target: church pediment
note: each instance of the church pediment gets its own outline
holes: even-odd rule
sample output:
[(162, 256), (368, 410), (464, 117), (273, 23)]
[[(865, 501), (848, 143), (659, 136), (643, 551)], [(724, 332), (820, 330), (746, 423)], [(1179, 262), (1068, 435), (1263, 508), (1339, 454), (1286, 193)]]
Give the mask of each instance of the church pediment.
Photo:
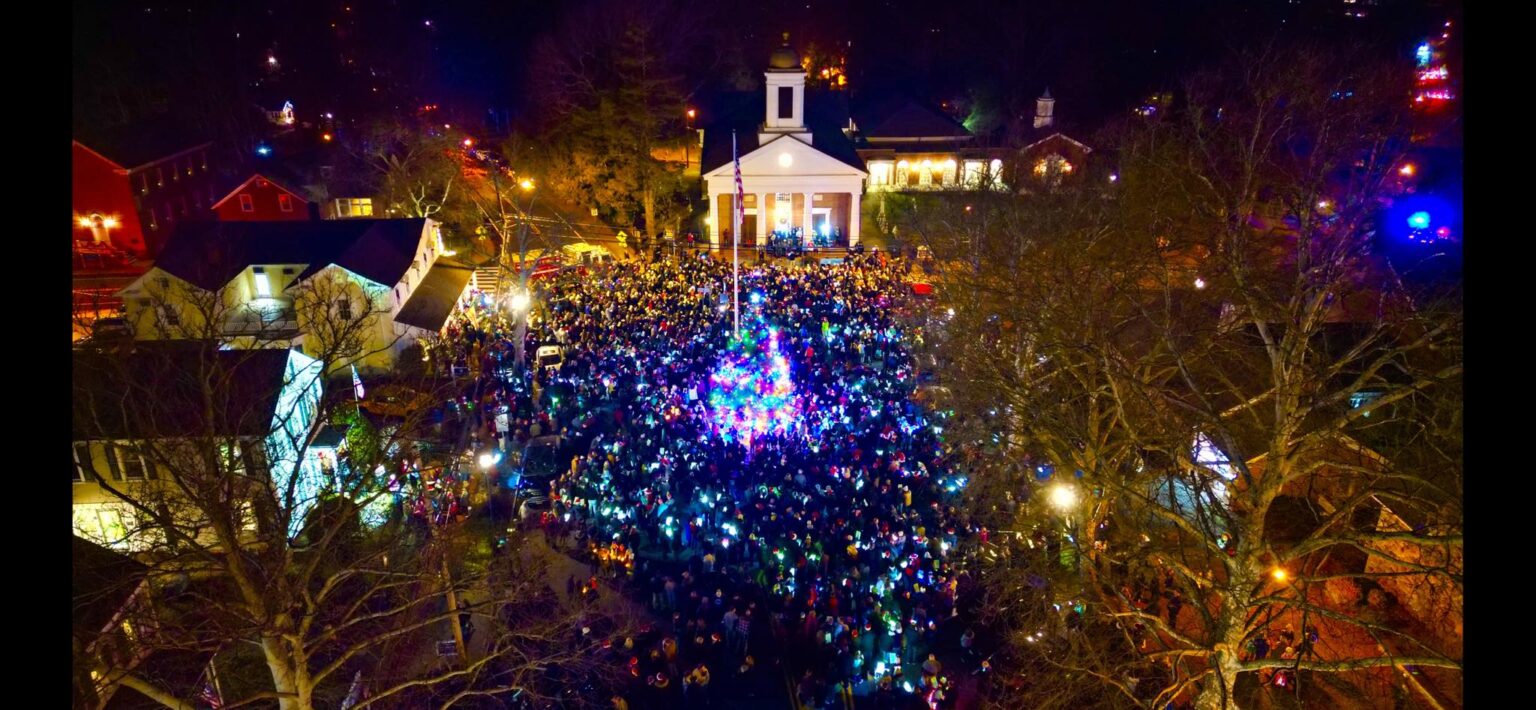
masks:
[[(867, 172), (826, 154), (790, 135), (782, 135), (740, 157), (741, 169), (743, 177), (835, 176), (866, 177)], [(704, 177), (729, 177), (734, 175), (734, 165), (729, 161), (708, 173)]]

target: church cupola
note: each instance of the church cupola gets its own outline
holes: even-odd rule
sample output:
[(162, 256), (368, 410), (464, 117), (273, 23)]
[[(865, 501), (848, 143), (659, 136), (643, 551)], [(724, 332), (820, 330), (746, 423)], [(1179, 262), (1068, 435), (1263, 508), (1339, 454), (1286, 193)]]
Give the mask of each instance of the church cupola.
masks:
[(764, 128), (765, 132), (801, 132), (805, 130), (804, 119), (805, 74), (798, 53), (789, 45), (789, 33), (783, 34), (784, 44), (772, 53), (765, 76), (766, 104)]
[(1052, 126), (1054, 122), (1054, 100), (1051, 96), (1047, 87), (1044, 94), (1037, 99), (1037, 107), (1033, 125), (1035, 129), (1039, 129)]

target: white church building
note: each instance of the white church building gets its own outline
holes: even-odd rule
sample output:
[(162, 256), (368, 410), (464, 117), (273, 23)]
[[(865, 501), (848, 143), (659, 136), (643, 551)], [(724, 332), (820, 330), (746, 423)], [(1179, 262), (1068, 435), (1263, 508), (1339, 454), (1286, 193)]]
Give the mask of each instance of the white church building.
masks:
[(733, 148), (740, 157), (744, 214), (741, 226), (741, 245), (753, 248), (773, 242), (829, 247), (851, 247), (859, 244), (863, 203), (893, 192), (1001, 189), (1005, 148), (982, 145), (966, 127), (936, 109), (905, 97), (888, 97), (851, 108), (848, 91), (807, 89), (805, 69), (787, 37), (784, 45), (771, 54), (762, 91), (724, 93), (707, 118), (700, 168), (703, 188), (708, 201), (707, 233), (713, 248), (729, 248), (732, 243), (733, 211), (736, 193)]
[[(743, 246), (757, 246), (768, 234), (798, 234), (808, 244), (818, 235), (851, 247), (858, 243), (861, 200), (867, 173), (849, 138), (835, 125), (816, 130), (808, 127), (807, 113), (824, 107), (807, 104), (805, 74), (797, 54), (786, 45), (773, 53), (765, 76), (764, 109), (755, 131), (734, 130), (745, 197), (741, 239)], [(708, 134), (701, 166), (704, 188), (709, 200), (708, 228), (712, 246), (730, 245), (736, 187), (731, 148), (732, 131), (721, 122)]]

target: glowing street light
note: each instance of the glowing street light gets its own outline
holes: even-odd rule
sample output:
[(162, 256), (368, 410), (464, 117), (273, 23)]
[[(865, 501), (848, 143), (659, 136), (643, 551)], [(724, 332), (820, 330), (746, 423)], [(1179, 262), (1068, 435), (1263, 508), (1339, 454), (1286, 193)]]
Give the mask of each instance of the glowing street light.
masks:
[(526, 293), (516, 293), (511, 297), (510, 304), (514, 311), (521, 312), (527, 309), (530, 305), (531, 301), (530, 296)]
[(1285, 569), (1280, 567), (1275, 567), (1271, 572), (1271, 577), (1277, 582), (1283, 583), (1287, 581), (1289, 575)]
[(1194, 282), (1194, 286), (1197, 290), (1206, 288), (1207, 283), (1201, 278), (1197, 277)]
[(107, 229), (112, 229), (118, 227), (118, 221), (113, 217), (108, 216), (101, 219), (101, 226)]
[(492, 453), (486, 452), (479, 455), (478, 460), (479, 466), (484, 470), (490, 470), (494, 465), (496, 461)]
[(535, 185), (531, 179), (524, 179), (519, 183), (519, 187), (525, 191), (534, 189)]
[(462, 141), (465, 148), (471, 148), (475, 141), (471, 138), (466, 138)]
[(1049, 504), (1064, 513), (1069, 512), (1077, 505), (1078, 495), (1075, 489), (1067, 484), (1059, 483), (1051, 487), (1048, 496)]
[(1413, 177), (1416, 171), (1416, 166), (1412, 163), (1406, 163), (1398, 169), (1399, 176), (1406, 177)]

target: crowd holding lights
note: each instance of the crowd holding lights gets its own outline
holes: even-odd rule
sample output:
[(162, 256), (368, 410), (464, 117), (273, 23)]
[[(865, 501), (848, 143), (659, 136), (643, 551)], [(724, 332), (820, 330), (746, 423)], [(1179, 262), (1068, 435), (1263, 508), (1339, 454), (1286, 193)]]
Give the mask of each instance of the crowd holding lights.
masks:
[(975, 553), (973, 531), (952, 505), (967, 478), (952, 469), (941, 426), (911, 399), (917, 378), (906, 343), (923, 337), (919, 328), (904, 328), (896, 315), (904, 306), (906, 264), (873, 255), (855, 255), (839, 266), (759, 266), (743, 271), (744, 338), (732, 341), (730, 265), (706, 257), (631, 260), (553, 278), (536, 297), (527, 348), (558, 341), (566, 352), (560, 367), (520, 372), (507, 366), (511, 313), (464, 325), (428, 350), (433, 363), (468, 358), (486, 378), (485, 399), (472, 404), (484, 442), (497, 440), (494, 412), (505, 412), (510, 445), (557, 433), (570, 466), (551, 485), (552, 508), (540, 520), (547, 529), (578, 532), (587, 553), (617, 574), (633, 574), (663, 619), (672, 618), (652, 649), (637, 644), (629, 661), (636, 682), (662, 706), (682, 686), (701, 682), (688, 668), (729, 678), (747, 675), (758, 659), (782, 659), (807, 672), (800, 693), (819, 702), (839, 682), (875, 693), (910, 689), (937, 707), (949, 690), (936, 660), (923, 661), (942, 623), (954, 614), (960, 560)]

